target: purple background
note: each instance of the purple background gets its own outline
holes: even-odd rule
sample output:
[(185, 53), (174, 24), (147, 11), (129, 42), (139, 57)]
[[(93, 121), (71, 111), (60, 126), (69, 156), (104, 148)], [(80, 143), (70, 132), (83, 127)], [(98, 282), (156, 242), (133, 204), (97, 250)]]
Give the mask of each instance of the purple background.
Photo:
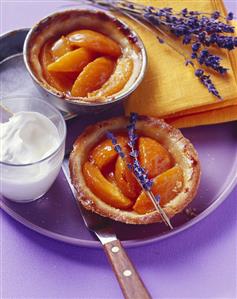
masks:
[[(154, 298), (237, 298), (237, 271), (236, 266), (237, 238), (236, 234), (237, 222), (237, 207), (236, 203), (237, 195), (237, 188), (235, 188), (225, 202), (208, 217), (190, 229), (172, 238), (140, 248), (126, 249), (129, 255), (136, 266), (146, 285)], [(82, 248), (61, 243), (42, 236), (26, 228), (12, 219), (1, 210), (1, 298), (118, 298), (122, 298), (121, 292), (106, 259), (102, 250)], [(33, 25), (35, 21), (68, 3), (64, 1), (1, 1), (1, 32)], [(229, 9), (236, 12), (236, 1), (225, 1)]]

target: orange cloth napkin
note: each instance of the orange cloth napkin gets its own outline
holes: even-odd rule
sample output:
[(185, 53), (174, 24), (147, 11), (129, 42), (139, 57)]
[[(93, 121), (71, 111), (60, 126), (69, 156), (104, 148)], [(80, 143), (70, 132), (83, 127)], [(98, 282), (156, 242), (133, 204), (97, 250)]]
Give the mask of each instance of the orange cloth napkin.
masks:
[[(216, 99), (199, 81), (194, 75), (193, 67), (185, 66), (183, 58), (173, 50), (164, 44), (160, 44), (156, 39), (155, 34), (129, 18), (123, 17), (126, 22), (130, 24), (141, 37), (146, 47), (148, 58), (148, 68), (143, 82), (129, 98), (125, 105), (125, 110), (127, 114), (133, 111), (142, 114), (165, 118), (169, 122), (178, 127), (188, 127), (237, 120), (237, 49), (230, 52), (218, 49), (218, 53), (223, 59), (221, 64), (229, 69), (228, 74), (223, 76), (213, 72), (211, 74), (212, 79), (221, 96), (223, 97), (223, 101)], [(225, 16), (226, 11), (222, 1), (218, 0), (192, 1), (177, 1), (137, 0), (138, 3), (160, 7), (173, 7), (174, 10), (178, 11), (186, 7), (189, 9), (210, 12), (218, 10)], [(179, 42), (179, 46), (186, 52), (190, 50)]]

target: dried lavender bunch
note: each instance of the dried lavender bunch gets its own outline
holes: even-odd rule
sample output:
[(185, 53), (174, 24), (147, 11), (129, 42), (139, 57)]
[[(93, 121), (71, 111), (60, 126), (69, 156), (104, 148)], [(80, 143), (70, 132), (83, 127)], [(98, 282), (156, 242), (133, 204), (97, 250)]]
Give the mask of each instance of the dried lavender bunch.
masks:
[[(226, 18), (221, 16), (220, 12), (216, 11), (212, 13), (208, 13), (189, 10), (185, 8), (178, 12), (174, 11), (172, 8), (166, 7), (161, 9), (150, 6), (146, 6), (123, 0), (83, 0), (101, 6), (105, 6), (112, 10), (116, 10), (140, 21), (148, 23), (158, 30), (159, 33), (163, 34), (162, 38), (158, 36), (157, 38), (160, 43), (164, 43), (170, 46), (170, 44), (164, 36), (167, 37), (166, 33), (170, 33), (182, 39), (183, 44), (188, 45), (191, 51), (190, 56), (185, 58), (185, 64), (190, 65), (194, 68), (195, 76), (197, 70), (200, 70), (199, 66), (196, 68), (194, 63), (205, 66), (214, 70), (223, 76), (229, 70), (221, 65), (221, 57), (214, 55), (207, 48), (213, 46), (226, 49), (230, 51), (237, 47), (237, 37), (231, 35), (234, 31), (235, 28), (228, 23), (234, 16), (232, 12), (228, 13)], [(221, 98), (212, 81), (209, 75), (203, 73), (203, 75), (198, 77), (200, 80), (208, 90), (210, 92), (219, 99)], [(176, 50), (179, 54), (181, 51)], [(185, 55), (181, 54), (184, 58)]]
[[(215, 12), (209, 17), (203, 15), (199, 12), (191, 11), (184, 9), (180, 12), (178, 14), (173, 12), (172, 8), (157, 9), (149, 7), (144, 9), (145, 12), (143, 16), (150, 24), (161, 27), (163, 29), (172, 33), (177, 37), (182, 38), (183, 44), (190, 45), (192, 50), (190, 58), (198, 63), (214, 70), (220, 74), (224, 74), (229, 70), (220, 64), (221, 60), (219, 56), (212, 54), (206, 47), (215, 46), (220, 48), (224, 48), (228, 50), (233, 50), (237, 45), (237, 38), (232, 36), (220, 35), (220, 33), (234, 33), (234, 27), (219, 20), (220, 16), (220, 12)], [(201, 82), (208, 90), (210, 92), (219, 99), (222, 99), (209, 75), (204, 74), (204, 71), (200, 69), (195, 69), (195, 75), (199, 78)], [(191, 65), (195, 68), (193, 62), (189, 60), (186, 60), (186, 65)], [(229, 12), (227, 19), (229, 20), (233, 19), (233, 14)], [(203, 73), (198, 77), (199, 72)], [(163, 39), (162, 42), (166, 42)]]

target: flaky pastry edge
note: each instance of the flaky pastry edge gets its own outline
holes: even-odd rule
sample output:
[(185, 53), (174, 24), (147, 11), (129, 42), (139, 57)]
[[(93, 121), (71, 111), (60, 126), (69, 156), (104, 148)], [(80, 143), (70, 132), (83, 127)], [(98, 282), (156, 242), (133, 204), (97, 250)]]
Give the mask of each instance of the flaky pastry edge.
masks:
[[(96, 196), (86, 185), (82, 171), (82, 167), (87, 160), (88, 154), (95, 144), (97, 144), (103, 138), (107, 131), (125, 130), (128, 123), (128, 117), (115, 117), (90, 126), (79, 136), (74, 144), (73, 149), (70, 155), (69, 164), (71, 179), (73, 185), (77, 193), (77, 199), (86, 209), (101, 215), (101, 216), (108, 217), (114, 220), (130, 224), (148, 224), (162, 221), (160, 214), (156, 211), (141, 215), (133, 211), (127, 211), (112, 207)], [(185, 138), (179, 130), (167, 124), (164, 120), (145, 116), (139, 116), (137, 122), (136, 127), (139, 132), (145, 136), (155, 139), (168, 149), (175, 161), (182, 168), (184, 182), (182, 190), (180, 193), (163, 207), (164, 210), (168, 216), (170, 218), (179, 213), (192, 201), (196, 194), (199, 185), (201, 172), (200, 168), (200, 164), (196, 150), (189, 140)]]

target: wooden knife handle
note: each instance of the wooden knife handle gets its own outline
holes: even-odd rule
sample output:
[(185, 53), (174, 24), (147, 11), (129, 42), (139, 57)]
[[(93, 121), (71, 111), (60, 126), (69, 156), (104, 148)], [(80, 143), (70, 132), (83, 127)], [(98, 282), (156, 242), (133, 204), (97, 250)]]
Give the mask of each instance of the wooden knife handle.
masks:
[(126, 299), (152, 299), (141, 279), (135, 268), (126, 253), (122, 246), (121, 242), (119, 240), (115, 240), (108, 243), (104, 245), (104, 249), (110, 262), (115, 273), (123, 293)]

